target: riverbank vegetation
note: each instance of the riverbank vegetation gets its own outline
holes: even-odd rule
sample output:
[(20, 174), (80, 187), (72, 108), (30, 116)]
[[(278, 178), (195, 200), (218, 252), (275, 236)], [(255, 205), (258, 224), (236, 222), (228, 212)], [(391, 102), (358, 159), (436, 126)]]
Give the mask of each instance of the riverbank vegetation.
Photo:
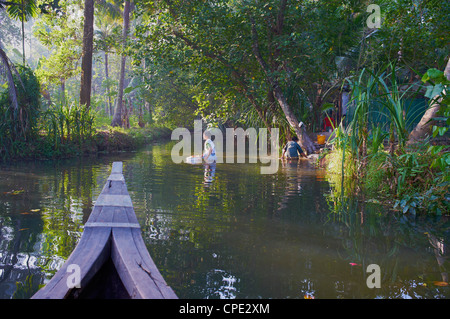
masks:
[(0, 97), (0, 110), (4, 117), (0, 125), (0, 160), (29, 159), (52, 159), (94, 154), (102, 152), (113, 152), (134, 150), (140, 146), (158, 139), (165, 139), (170, 136), (170, 130), (158, 125), (154, 125), (143, 128), (139, 127), (137, 119), (132, 116), (128, 128), (115, 127), (105, 124), (109, 119), (93, 109), (82, 106), (76, 101), (50, 104), (45, 109), (41, 108), (39, 81), (30, 68), (19, 66), (15, 67), (13, 77), (18, 84), (16, 95), (17, 107), (10, 107), (10, 96), (8, 91), (3, 91)]
[(360, 194), (372, 200), (387, 202), (404, 212), (428, 211), (440, 214), (448, 212), (448, 126), (449, 26), (450, 4), (446, 1), (400, 0), (396, 1), (380, 0), (374, 8), (366, 1), (297, 1), (279, 0), (257, 1), (187, 1), (175, 0), (145, 1), (40, 0), (10, 1), (0, 0), (0, 74), (0, 158), (7, 161), (16, 158), (52, 158), (131, 149), (148, 141), (169, 135), (170, 130), (179, 127), (193, 128), (194, 119), (202, 119), (207, 127), (260, 127), (280, 129), (280, 143), (296, 134), (302, 147), (308, 154), (319, 152), (321, 148), (313, 136), (322, 132), (327, 118), (333, 124), (334, 132), (321, 156), (338, 195)]
[(61, 103), (53, 103), (42, 109), (40, 103), (39, 82), (31, 69), (18, 65), (16, 80), (19, 84), (17, 92), (17, 109), (9, 107), (10, 100), (7, 90), (0, 95), (0, 109), (4, 117), (4, 121), (0, 123), (0, 137), (1, 141), (0, 156), (1, 160), (32, 159), (52, 159), (114, 152), (134, 150), (141, 146), (154, 140), (165, 139), (170, 136), (170, 130), (160, 125), (154, 125), (141, 128), (133, 115), (129, 121), (131, 124), (126, 128), (120, 127), (113, 127), (104, 123), (111, 119), (101, 115), (98, 111), (82, 106), (76, 101)]
[[(346, 128), (342, 124), (335, 129), (332, 151), (323, 155), (331, 179), (337, 187), (337, 197), (356, 193), (364, 195), (371, 201), (382, 202), (399, 209), (404, 213), (414, 213), (421, 211), (439, 214), (448, 214), (450, 208), (449, 204), (450, 162), (446, 135), (450, 121), (450, 99), (444, 88), (450, 84), (450, 75), (435, 69), (428, 70), (422, 77), (422, 82), (428, 83), (425, 94), (429, 99), (430, 107), (439, 108), (432, 120), (430, 134), (416, 143), (412, 142), (414, 130), (408, 136), (405, 97), (417, 84), (400, 87), (396, 77), (397, 67), (389, 64), (389, 68), (381, 70), (381, 74), (368, 73), (364, 69), (356, 82), (351, 82), (353, 97), (353, 118)], [(382, 125), (370, 119), (373, 113), (386, 119)]]

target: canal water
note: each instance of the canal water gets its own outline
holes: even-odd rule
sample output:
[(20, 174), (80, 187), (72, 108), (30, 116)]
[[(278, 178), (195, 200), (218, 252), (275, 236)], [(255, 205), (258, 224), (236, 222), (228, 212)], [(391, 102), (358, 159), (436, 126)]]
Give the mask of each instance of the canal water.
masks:
[[(239, 163), (218, 164), (214, 167), (173, 163), (170, 154), (173, 142), (150, 145), (138, 152), (78, 159), (18, 163), (0, 166), (0, 299), (29, 298), (55, 274), (76, 246), (95, 201), (107, 179), (113, 161), (123, 161), (125, 178), (148, 250), (165, 279), (180, 298), (450, 298), (450, 289), (448, 285), (450, 222), (447, 217), (425, 216), (409, 216), (390, 211), (370, 199), (335, 198), (334, 186), (328, 182), (324, 170), (316, 169), (306, 162), (282, 164), (276, 174), (264, 175), (260, 173), (261, 164)], [(371, 264), (378, 265), (379, 272), (368, 269)], [(379, 288), (368, 288), (379, 279)]]

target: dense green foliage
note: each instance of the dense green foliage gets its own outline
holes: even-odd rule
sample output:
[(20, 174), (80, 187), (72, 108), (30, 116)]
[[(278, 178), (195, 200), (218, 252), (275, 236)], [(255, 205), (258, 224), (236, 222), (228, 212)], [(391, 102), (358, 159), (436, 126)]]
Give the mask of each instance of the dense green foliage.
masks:
[(18, 155), (26, 148), (26, 144), (31, 142), (36, 138), (38, 126), (38, 120), (40, 108), (40, 85), (36, 77), (31, 69), (23, 66), (17, 66), (18, 76), (14, 72), (14, 82), (16, 83), (18, 108), (11, 107), (11, 99), (7, 89), (0, 91), (0, 157), (5, 158), (14, 157)]
[[(136, 28), (137, 42), (135, 42), (136, 53), (134, 66), (143, 72), (149, 87), (157, 97), (159, 91), (169, 88), (183, 92), (189, 99), (188, 105), (213, 125), (232, 125), (269, 126), (275, 117), (277, 126), (286, 126), (284, 115), (275, 100), (268, 77), (275, 77), (282, 87), (287, 100), (297, 117), (312, 129), (319, 125), (319, 115), (323, 103), (334, 87), (339, 86), (338, 79), (346, 75), (343, 71), (340, 75), (335, 59), (357, 44), (359, 31), (363, 25), (364, 14), (354, 18), (350, 13), (359, 10), (363, 5), (343, 4), (336, 1), (318, 4), (312, 1), (297, 3), (278, 1), (252, 2), (244, 1), (163, 1), (156, 4), (152, 2), (137, 3), (142, 15), (149, 10), (157, 11), (147, 21)], [(252, 20), (257, 31), (260, 51), (266, 61), (274, 71), (269, 75), (262, 70), (253, 54), (254, 39), (252, 35)], [(175, 112), (184, 108), (174, 106), (171, 99), (167, 101), (157, 99), (162, 108)], [(180, 94), (179, 100), (183, 106), (184, 95)]]
[[(246, 1), (144, 1), (137, 3), (137, 15), (143, 20), (136, 28), (136, 40), (133, 45), (135, 54), (133, 65), (145, 79), (150, 96), (154, 96), (160, 113), (164, 110), (164, 119), (170, 121), (175, 117), (171, 114), (182, 114), (186, 107), (195, 108), (200, 115), (213, 125), (226, 124), (230, 125), (267, 126), (275, 119), (278, 126), (287, 126), (284, 115), (274, 98), (269, 77), (276, 79), (295, 115), (305, 123), (310, 130), (320, 127), (323, 116), (322, 111), (330, 103), (336, 103), (339, 91), (346, 78), (364, 67), (374, 70), (395, 59), (403, 66), (402, 82), (414, 80), (416, 72), (424, 73), (430, 67), (441, 69), (445, 66), (448, 46), (445, 36), (450, 27), (444, 13), (449, 13), (449, 5), (438, 2), (384, 1), (380, 4), (383, 21), (380, 29), (370, 29), (366, 27), (367, 5), (364, 1), (266, 1), (262, 2)], [(261, 68), (253, 52), (255, 40), (252, 34), (252, 23), (258, 37), (259, 50), (270, 70), (270, 75)], [(166, 100), (159, 99), (166, 92), (180, 93), (177, 102), (170, 98)], [(427, 23), (417, 24), (422, 18)], [(185, 97), (190, 99), (186, 106)]]
[[(346, 129), (341, 126), (337, 128), (334, 140), (334, 151), (328, 155), (327, 168), (332, 180), (339, 190), (337, 195), (357, 193), (388, 202), (392, 206), (404, 212), (416, 213), (418, 211), (440, 214), (447, 214), (450, 210), (449, 202), (450, 196), (450, 158), (447, 145), (433, 144), (431, 137), (419, 144), (406, 146), (407, 136), (405, 126), (406, 111), (404, 107), (403, 97), (399, 97), (398, 85), (396, 76), (390, 76), (386, 79), (372, 74), (363, 81), (364, 70), (356, 82), (352, 83), (354, 95), (354, 118)], [(432, 131), (434, 136), (444, 136), (448, 129), (449, 119), (449, 99), (445, 89), (450, 83), (444, 76), (441, 70), (429, 69), (422, 78), (423, 82), (431, 82), (425, 95), (430, 97), (430, 105), (438, 100), (441, 108)], [(368, 115), (372, 112), (384, 113), (388, 120), (384, 127), (371, 125)], [(408, 87), (403, 94), (410, 92)], [(386, 151), (383, 144), (387, 144)]]

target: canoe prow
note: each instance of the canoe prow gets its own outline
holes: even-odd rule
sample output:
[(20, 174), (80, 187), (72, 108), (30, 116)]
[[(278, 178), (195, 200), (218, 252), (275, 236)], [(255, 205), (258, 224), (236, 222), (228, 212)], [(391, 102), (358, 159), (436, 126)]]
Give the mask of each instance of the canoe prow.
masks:
[(173, 290), (168, 286), (151, 258), (142, 238), (140, 226), (135, 214), (122, 171), (122, 162), (113, 162), (111, 173), (94, 206), (91, 214), (86, 224), (80, 241), (65, 263), (45, 286), (38, 291), (32, 298), (37, 299), (95, 298), (105, 298), (112, 299), (121, 298), (144, 299), (176, 299), (177, 297)]

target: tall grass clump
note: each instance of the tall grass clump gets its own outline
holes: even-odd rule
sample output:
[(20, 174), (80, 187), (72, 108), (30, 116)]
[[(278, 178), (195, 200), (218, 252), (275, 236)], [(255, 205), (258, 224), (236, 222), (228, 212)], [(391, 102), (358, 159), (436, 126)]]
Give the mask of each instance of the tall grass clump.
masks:
[[(333, 150), (327, 157), (327, 167), (331, 182), (339, 194), (351, 195), (356, 193), (380, 199), (405, 213), (416, 213), (416, 211), (425, 211), (440, 214), (450, 211), (449, 174), (450, 158), (447, 145), (433, 145), (429, 139), (412, 147), (407, 147), (408, 135), (407, 126), (408, 110), (405, 106), (405, 100), (416, 95), (420, 88), (420, 83), (401, 85), (397, 79), (395, 65), (390, 65), (377, 73), (362, 69), (360, 74), (349, 81), (352, 91), (351, 122), (345, 129), (342, 124), (335, 130), (335, 137), (332, 142)], [(447, 132), (450, 121), (449, 99), (444, 88), (450, 83), (444, 80), (438, 83), (442, 86), (440, 102), (441, 106), (440, 116), (434, 119), (442, 125), (433, 127), (434, 138), (438, 135), (444, 136)], [(375, 121), (374, 118), (384, 118), (384, 123)], [(430, 104), (436, 102), (430, 100)]]
[[(387, 136), (389, 136), (391, 154), (396, 150), (399, 152), (403, 152), (408, 137), (407, 132), (407, 114), (408, 110), (405, 104), (406, 99), (417, 96), (420, 86), (417, 84), (403, 84), (398, 81), (397, 74), (399, 70), (394, 64), (390, 63), (383, 68), (375, 72), (365, 69), (360, 72), (359, 76), (352, 79), (348, 79), (352, 93), (352, 119), (349, 125), (357, 141), (358, 145), (359, 159), (365, 161), (368, 154), (367, 151), (369, 139), (372, 138), (372, 146), (380, 146), (384, 141)], [(389, 132), (388, 135), (383, 132)]]
[(337, 198), (354, 194), (357, 190), (353, 182), (357, 177), (358, 172), (355, 148), (356, 142), (353, 134), (349, 133), (349, 130), (347, 130), (341, 125), (334, 130), (335, 136), (331, 142), (334, 146), (333, 151), (327, 155), (327, 171), (328, 179), (334, 187), (334, 192), (333, 196)]
[(41, 123), (41, 131), (43, 131), (47, 139), (47, 143), (51, 145), (50, 155), (60, 155), (66, 153), (81, 152), (84, 145), (89, 145), (95, 133), (95, 112), (90, 109), (80, 105), (74, 101), (72, 102), (60, 103), (52, 104), (46, 111), (42, 112)]

